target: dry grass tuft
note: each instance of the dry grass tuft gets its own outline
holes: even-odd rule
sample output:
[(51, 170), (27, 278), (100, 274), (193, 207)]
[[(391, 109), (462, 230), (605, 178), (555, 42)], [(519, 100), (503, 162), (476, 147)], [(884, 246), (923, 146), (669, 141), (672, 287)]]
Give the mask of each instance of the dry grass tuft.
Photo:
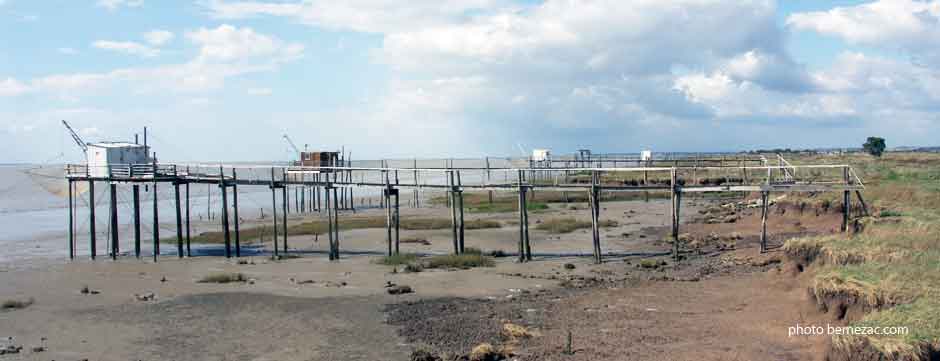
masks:
[(201, 283), (215, 283), (220, 284), (240, 282), (246, 282), (247, 278), (241, 273), (217, 273), (213, 274), (207, 275), (196, 282)]

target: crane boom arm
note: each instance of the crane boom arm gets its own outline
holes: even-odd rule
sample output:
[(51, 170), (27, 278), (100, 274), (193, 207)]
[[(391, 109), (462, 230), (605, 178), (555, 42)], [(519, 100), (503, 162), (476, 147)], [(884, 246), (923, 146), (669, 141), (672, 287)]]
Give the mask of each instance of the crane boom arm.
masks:
[(299, 153), (298, 154), (302, 152), (299, 149), (290, 138), (287, 134), (284, 134), (283, 137), (289, 144), (295, 152)]
[(62, 120), (62, 123), (66, 128), (69, 132), (71, 136), (76, 143), (83, 151), (87, 153), (87, 145), (73, 129), (65, 120)]

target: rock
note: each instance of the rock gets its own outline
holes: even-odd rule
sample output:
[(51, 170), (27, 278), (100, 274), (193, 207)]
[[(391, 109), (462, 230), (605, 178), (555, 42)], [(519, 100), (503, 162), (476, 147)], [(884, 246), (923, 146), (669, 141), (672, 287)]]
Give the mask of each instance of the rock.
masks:
[(135, 298), (139, 301), (153, 301), (156, 299), (156, 295), (152, 292), (146, 292), (148, 293), (138, 294), (134, 294)]
[(396, 285), (387, 288), (387, 291), (389, 294), (396, 295), (412, 293), (414, 292), (413, 290), (410, 286), (404, 285)]
[(412, 361), (442, 361), (442, 359), (426, 350), (420, 349), (412, 352), (410, 359)]
[(722, 222), (725, 223), (735, 223), (737, 220), (737, 216), (735, 215), (729, 215), (722, 218)]
[(474, 347), (469, 355), (469, 361), (486, 361), (499, 360), (503, 359), (503, 355), (497, 351), (495, 347), (488, 343), (483, 343)]
[(21, 346), (9, 345), (3, 348), (0, 348), (0, 355), (7, 354), (16, 354), (20, 353), (23, 347)]
[(568, 270), (573, 270), (577, 267), (574, 264), (570, 263), (566, 263), (565, 265), (564, 263), (564, 268)]
[(36, 346), (38, 347), (34, 347), (31, 349), (33, 353), (40, 353), (45, 351), (45, 348), (41, 346)]

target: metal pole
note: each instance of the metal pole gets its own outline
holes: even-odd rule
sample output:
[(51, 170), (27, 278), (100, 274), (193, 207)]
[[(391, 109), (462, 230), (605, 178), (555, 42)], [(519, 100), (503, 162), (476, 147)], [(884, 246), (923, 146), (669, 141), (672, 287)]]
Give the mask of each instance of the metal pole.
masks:
[(275, 181), (274, 174), (275, 170), (272, 166), (271, 171), (271, 182), (270, 186), (272, 193), (272, 211), (273, 229), (273, 233), (274, 257), (277, 258), (278, 256), (278, 230), (277, 209)]
[(70, 179), (68, 179), (68, 194), (69, 210), (68, 214), (69, 218), (68, 243), (69, 251), (69, 256), (72, 261), (75, 257), (75, 251), (74, 228), (74, 216), (73, 189), (73, 181)]

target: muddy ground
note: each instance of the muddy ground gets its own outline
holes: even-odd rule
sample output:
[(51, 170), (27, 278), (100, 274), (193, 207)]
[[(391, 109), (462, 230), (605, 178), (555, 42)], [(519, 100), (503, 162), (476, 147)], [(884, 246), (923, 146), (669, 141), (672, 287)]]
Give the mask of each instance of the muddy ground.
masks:
[[(712, 205), (703, 200), (690, 200), (684, 226), (683, 258), (678, 263), (667, 255), (655, 256), (672, 248), (665, 239), (668, 209), (663, 202), (608, 202), (601, 217), (618, 220), (619, 226), (602, 229), (604, 249), (633, 251), (630, 256), (607, 257), (602, 265), (593, 265), (589, 257), (540, 257), (522, 265), (509, 258), (499, 258), (494, 267), (468, 270), (432, 270), (409, 274), (375, 263), (376, 255), (345, 255), (341, 262), (330, 262), (322, 254), (300, 252), (301, 258), (276, 261), (261, 257), (245, 257), (241, 262), (217, 257), (163, 258), (158, 262), (132, 259), (63, 262), (0, 269), (1, 299), (31, 299), (35, 302), (23, 309), (0, 311), (0, 337), (9, 344), (25, 346), (20, 354), (0, 355), (0, 360), (406, 360), (416, 348), (451, 357), (465, 355), (480, 341), (512, 346), (519, 360), (812, 360), (824, 353), (825, 338), (787, 338), (787, 326), (826, 319), (807, 299), (802, 275), (795, 277), (782, 264), (777, 250), (760, 256), (756, 248), (756, 212), (744, 209), (733, 223), (704, 224)], [(829, 232), (840, 223), (836, 213), (798, 215), (787, 212), (786, 217), (771, 215), (770, 227), (773, 243), (781, 243), (784, 236)], [(555, 235), (533, 230), (533, 249), (547, 253), (567, 251), (590, 253), (590, 232)], [(517, 230), (509, 224), (502, 228), (467, 232), (468, 244), (490, 250), (513, 249)], [(343, 250), (381, 250), (384, 246), (384, 229), (343, 231)], [(449, 229), (403, 233), (427, 238), (430, 244), (406, 244), (406, 251), (445, 252), (450, 248)], [(588, 212), (554, 206), (550, 211), (529, 215), (533, 221), (572, 216), (588, 220)], [(228, 284), (198, 283), (199, 278), (216, 273), (243, 273), (247, 281)], [(526, 326), (536, 335), (510, 340), (501, 333), (505, 322)], [(326, 247), (311, 236), (292, 236), (290, 246), (309, 251)], [(412, 286), (413, 294), (389, 295), (385, 289), (389, 283)], [(510, 213), (470, 215), (508, 222), (515, 217)], [(573, 355), (563, 355), (569, 330), (572, 336)], [(427, 214), (439, 214), (443, 209), (419, 209)], [(137, 296), (149, 294), (154, 298), (142, 300)]]

